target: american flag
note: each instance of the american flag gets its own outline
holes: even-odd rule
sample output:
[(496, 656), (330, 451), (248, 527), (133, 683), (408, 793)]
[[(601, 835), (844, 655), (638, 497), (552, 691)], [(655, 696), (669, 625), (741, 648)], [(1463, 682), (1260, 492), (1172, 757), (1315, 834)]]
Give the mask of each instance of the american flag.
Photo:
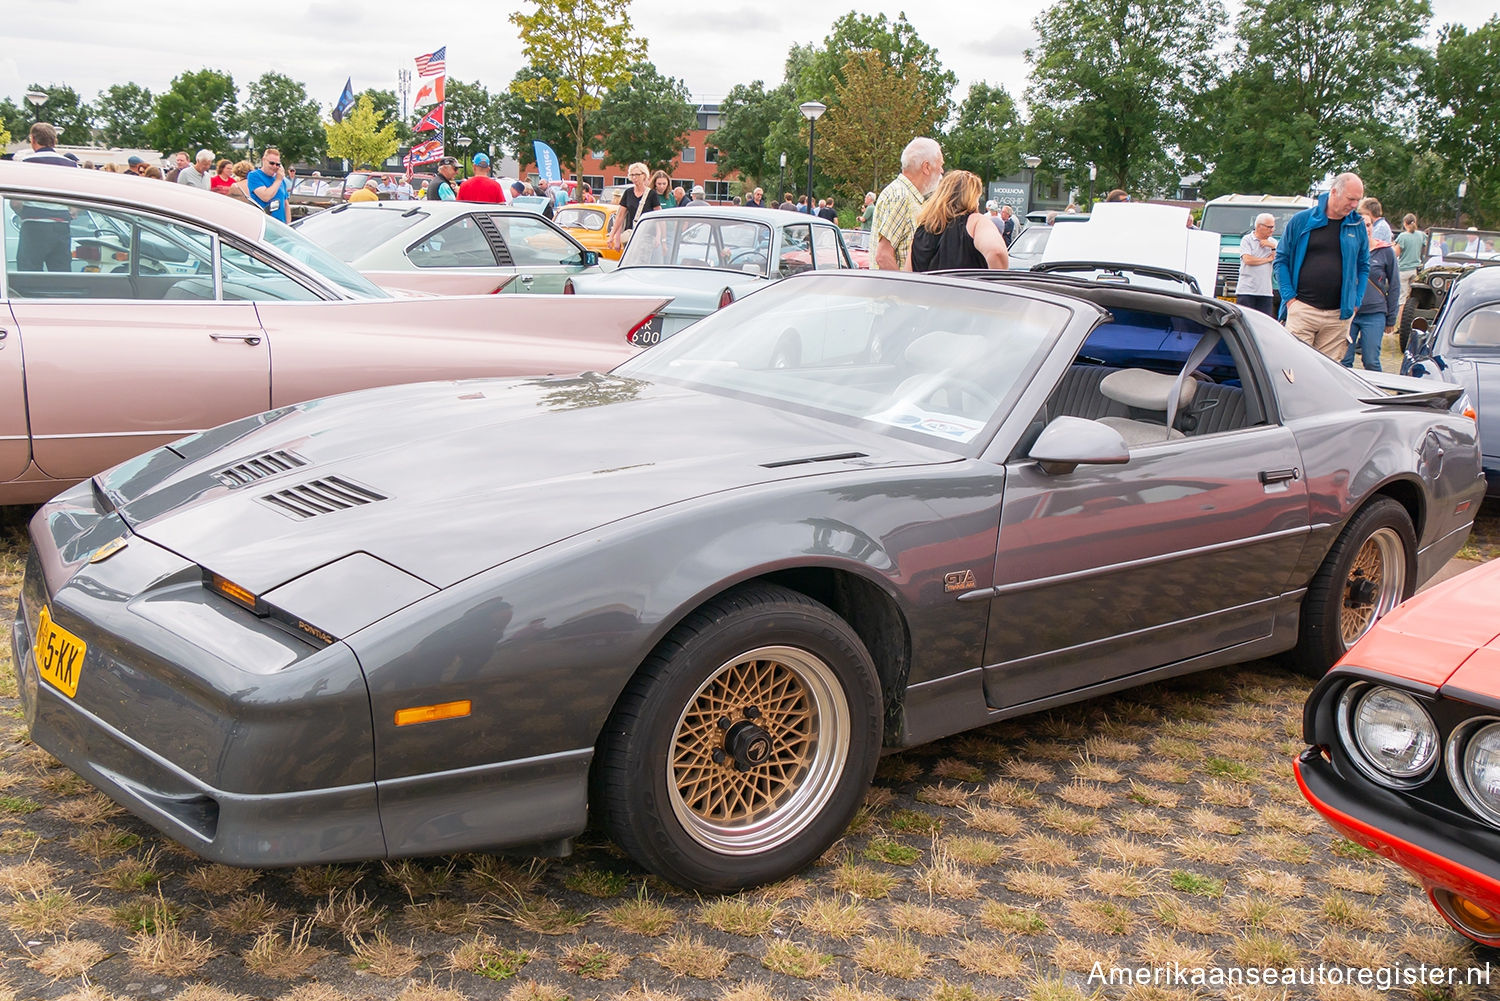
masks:
[(437, 76), (445, 74), (445, 67), (446, 45), (428, 54), (420, 55), (415, 58), (415, 64), (419, 76)]

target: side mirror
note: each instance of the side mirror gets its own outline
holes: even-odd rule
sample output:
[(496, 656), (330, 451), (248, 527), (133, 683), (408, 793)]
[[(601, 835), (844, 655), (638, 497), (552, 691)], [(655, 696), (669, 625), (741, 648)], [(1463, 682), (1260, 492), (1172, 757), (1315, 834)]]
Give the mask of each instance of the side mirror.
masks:
[(583, 267), (593, 267), (598, 265), (601, 257), (597, 251), (589, 250), (583, 251)]
[(1038, 462), (1042, 470), (1049, 475), (1066, 475), (1082, 464), (1123, 464), (1129, 461), (1129, 449), (1119, 431), (1099, 422), (1071, 416), (1060, 416), (1051, 421), (1043, 430), (1029, 451), (1028, 457)]

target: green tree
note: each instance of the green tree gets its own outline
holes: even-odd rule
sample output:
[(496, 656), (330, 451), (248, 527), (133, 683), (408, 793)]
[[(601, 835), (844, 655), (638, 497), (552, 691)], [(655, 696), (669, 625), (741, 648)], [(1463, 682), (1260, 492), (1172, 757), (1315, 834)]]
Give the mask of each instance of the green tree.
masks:
[(4, 127), (7, 132), (17, 137), (24, 137), (33, 121), (30, 111), (29, 105), (24, 108), (19, 104), (9, 98), (0, 99), (0, 127)]
[(411, 123), (402, 119), (400, 105), (395, 91), (391, 89), (368, 88), (355, 95), (356, 104), (361, 97), (370, 97), (374, 111), (381, 117), (382, 121), (395, 126), (398, 141), (403, 144), (408, 143), (412, 134), (409, 127)]
[(187, 72), (173, 79), (169, 89), (155, 98), (152, 117), (146, 128), (146, 138), (155, 149), (165, 152), (180, 150), (192, 152), (199, 148), (226, 150), (230, 147), (230, 134), (240, 130), (236, 88), (231, 74), (209, 69)]
[(2, 122), (0, 124), (0, 147), (8, 146), (11, 141), (11, 134)]
[(131, 82), (113, 85), (100, 92), (93, 106), (95, 125), (99, 139), (107, 145), (114, 147), (143, 147), (147, 144), (146, 128), (153, 115), (153, 96), (149, 89)]
[(850, 11), (835, 21), (821, 49), (814, 49), (795, 77), (790, 76), (801, 102), (815, 99), (833, 106), (837, 99), (837, 86), (846, 82), (845, 67), (856, 53), (876, 51), (888, 70), (895, 72), (914, 72), (922, 78), (924, 91), (937, 102), (940, 122), (948, 117), (950, 95), (958, 79), (953, 72), (944, 68), (937, 51), (921, 39), (902, 11), (892, 23), (884, 14), (868, 15)]
[(651, 62), (643, 61), (629, 67), (631, 78), (627, 83), (610, 91), (601, 104), (592, 126), (607, 154), (608, 162), (626, 164), (638, 161), (644, 162), (653, 170), (661, 170), (671, 175), (674, 171), (687, 133), (696, 127), (696, 111), (686, 84), (679, 79), (663, 76)]
[(354, 167), (377, 166), (395, 154), (400, 145), (395, 123), (383, 123), (383, 118), (375, 109), (373, 100), (367, 95), (363, 95), (356, 101), (356, 107), (339, 123), (328, 121), (323, 123), (329, 156), (348, 159)]
[(1327, 174), (1350, 169), (1389, 144), (1410, 123), (1404, 120), (1428, 57), (1418, 44), (1431, 14), (1428, 0), (1348, 0), (1334, 9), (1319, 0), (1246, 0), (1236, 28), (1236, 45), (1229, 74), (1217, 87), (1205, 88), (1202, 106), (1206, 135), (1195, 144), (1212, 167), (1204, 192), (1300, 193)]
[(509, 20), (518, 27), (524, 56), (532, 66), (551, 68), (552, 75), (512, 81), (511, 89), (526, 101), (549, 95), (558, 102), (559, 113), (571, 122), (575, 165), (583, 162), (585, 147), (596, 135), (590, 121), (606, 94), (630, 81), (630, 65), (646, 59), (646, 41), (634, 35), (629, 14), (630, 0), (535, 0), (533, 13), (512, 12)]
[(971, 85), (967, 96), (960, 106), (956, 124), (943, 141), (945, 164), (951, 169), (965, 169), (977, 174), (986, 181), (1020, 170), (1024, 152), (1022, 148), (1025, 129), (1014, 100), (1003, 86), (992, 86), (982, 81)]
[(1071, 180), (1087, 182), (1087, 163), (1097, 164), (1101, 186), (1151, 191), (1166, 188), (1180, 167), (1173, 153), (1186, 136), (1194, 99), (1215, 73), (1211, 50), (1225, 17), (1220, 0), (1059, 0), (1033, 21), (1041, 42), (1026, 55), (1034, 67), (1026, 98), (1032, 111), (1033, 152)]
[[(749, 84), (740, 84), (733, 87), (720, 105), (720, 125), (713, 133), (711, 142), (718, 150), (716, 173), (721, 179), (736, 170), (746, 177), (762, 182), (777, 174), (781, 150), (768, 150), (767, 140), (774, 126), (796, 102), (792, 85), (785, 83), (767, 92), (762, 81), (757, 80)], [(782, 192), (778, 191), (774, 195), (779, 199)]]
[(900, 168), (900, 153), (913, 136), (933, 135), (939, 114), (939, 97), (928, 89), (929, 81), (912, 67), (891, 68), (879, 52), (869, 50), (853, 55), (841, 69), (841, 82), (835, 86), (835, 103), (816, 127), (817, 163), (844, 197), (859, 200), (867, 189), (879, 191)]
[(321, 158), (325, 143), (319, 104), (308, 97), (303, 84), (277, 72), (267, 72), (249, 86), (249, 94), (241, 115), (242, 125), (250, 137), (251, 146), (257, 149), (273, 146), (278, 148), (286, 162), (307, 162)]
[[(449, 77), (445, 86), (444, 133), (447, 150), (451, 155), (469, 155), (487, 149), (492, 142), (499, 143), (502, 138), (501, 105), (493, 100), (485, 87), (478, 83), (465, 83)], [(466, 149), (457, 141), (461, 138), (469, 138), (471, 142)]]
[(522, 97), (520, 91), (531, 81), (556, 79), (557, 71), (531, 66), (522, 66), (516, 73), (505, 93), (495, 97), (500, 124), (499, 143), (519, 161), (531, 159), (533, 142), (540, 140), (550, 146), (565, 168), (577, 168), (573, 161), (573, 127), (562, 114), (562, 104), (550, 94), (544, 92), (532, 97)]
[[(65, 85), (53, 85), (43, 86), (33, 83), (27, 90), (47, 93), (48, 99), (40, 109), (33, 109), (29, 103), (22, 109), (23, 123), (7, 123), (7, 128), (18, 136), (25, 137), (31, 124), (38, 120), (50, 123), (58, 130), (59, 144), (72, 145), (88, 144), (93, 139), (92, 111), (73, 88)], [(22, 128), (15, 128), (15, 124), (22, 124)]]
[(1457, 181), (1468, 178), (1468, 189), (1463, 208), (1477, 225), (1500, 226), (1500, 97), (1493, 82), (1500, 63), (1500, 15), (1472, 31), (1459, 24), (1447, 24), (1440, 33), (1434, 60), (1423, 87), (1428, 99), (1428, 114), (1424, 116), (1431, 149), (1454, 170), (1441, 190), (1444, 197), (1456, 198)]

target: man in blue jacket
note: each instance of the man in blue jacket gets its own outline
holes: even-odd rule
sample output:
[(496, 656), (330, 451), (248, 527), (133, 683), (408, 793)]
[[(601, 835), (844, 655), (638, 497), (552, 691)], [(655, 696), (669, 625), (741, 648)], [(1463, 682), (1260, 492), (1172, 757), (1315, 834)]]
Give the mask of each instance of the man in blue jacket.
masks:
[(1280, 317), (1293, 335), (1334, 360), (1342, 360), (1348, 345), (1351, 319), (1361, 304), (1370, 267), (1368, 236), (1360, 215), (1355, 211), (1365, 191), (1361, 179), (1351, 172), (1337, 175), (1328, 193), (1320, 197), (1316, 204), (1289, 219), (1275, 254), (1274, 267), (1277, 285), (1283, 296)]

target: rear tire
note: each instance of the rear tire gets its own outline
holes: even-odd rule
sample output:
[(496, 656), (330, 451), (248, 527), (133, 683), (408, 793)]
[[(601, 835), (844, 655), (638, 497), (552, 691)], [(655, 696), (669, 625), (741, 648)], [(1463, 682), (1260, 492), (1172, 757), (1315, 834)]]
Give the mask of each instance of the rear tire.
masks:
[(1355, 514), (1334, 543), (1312, 581), (1303, 600), (1298, 643), (1290, 656), (1293, 668), (1311, 677), (1320, 678), (1377, 620), (1413, 593), (1415, 585), (1416, 537), (1407, 510), (1390, 497), (1377, 497)]
[(787, 877), (811, 863), (844, 831), (868, 789), (880, 750), (882, 708), (878, 678), (867, 650), (848, 624), (820, 603), (781, 586), (757, 584), (731, 590), (690, 615), (650, 656), (620, 698), (599, 741), (591, 798), (612, 838), (642, 866), (680, 886), (706, 892), (725, 892)]

